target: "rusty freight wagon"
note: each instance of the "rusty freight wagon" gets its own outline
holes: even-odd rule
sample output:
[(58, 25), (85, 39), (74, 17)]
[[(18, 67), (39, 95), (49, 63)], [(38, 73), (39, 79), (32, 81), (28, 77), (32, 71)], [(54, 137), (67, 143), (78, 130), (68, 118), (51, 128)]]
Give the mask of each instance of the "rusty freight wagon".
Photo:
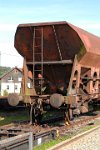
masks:
[[(91, 100), (99, 100), (100, 96), (100, 38), (92, 34), (69, 23), (64, 21), (65, 22), (56, 22), (40, 23), (24, 24), (20, 24), (17, 28), (15, 35), (15, 39), (14, 44), (17, 51), (23, 56), (24, 60), (24, 65), (23, 70), (24, 76), (23, 76), (21, 93), (22, 95), (22, 100), (26, 103), (31, 104), (31, 114), (33, 110), (33, 116), (39, 116), (42, 112), (44, 103), (50, 104), (52, 107), (57, 108), (65, 107), (65, 111), (68, 111), (71, 120), (73, 113), (79, 113), (77, 114), (83, 113), (88, 111), (88, 102)], [(31, 87), (28, 87), (27, 82), (29, 72), (32, 78), (32, 83)], [(9, 99), (12, 100), (12, 96), (10, 95)], [(17, 96), (16, 100), (19, 101), (19, 99)]]

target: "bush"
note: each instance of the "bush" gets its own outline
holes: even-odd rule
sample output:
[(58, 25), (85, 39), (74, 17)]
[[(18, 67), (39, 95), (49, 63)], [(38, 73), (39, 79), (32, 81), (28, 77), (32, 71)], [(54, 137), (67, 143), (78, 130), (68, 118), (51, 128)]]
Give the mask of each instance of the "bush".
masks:
[(3, 92), (3, 96), (8, 96), (8, 94), (9, 94), (7, 90), (4, 90)]

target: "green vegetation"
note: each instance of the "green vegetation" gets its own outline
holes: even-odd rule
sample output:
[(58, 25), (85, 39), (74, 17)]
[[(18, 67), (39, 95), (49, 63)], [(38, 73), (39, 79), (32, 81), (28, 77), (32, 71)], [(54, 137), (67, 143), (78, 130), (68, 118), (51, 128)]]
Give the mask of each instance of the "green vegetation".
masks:
[(8, 94), (7, 90), (4, 90), (3, 92), (3, 96), (8, 96)]
[(93, 128), (94, 127), (96, 126), (94, 125), (87, 125), (83, 127), (82, 126), (82, 131), (80, 132), (84, 132), (89, 130)]
[(0, 111), (0, 126), (5, 125), (18, 121), (22, 121), (29, 120), (29, 114), (28, 110), (24, 110), (24, 108), (22, 112), (22, 110), (17, 110), (13, 111), (15, 110), (12, 111), (8, 110), (10, 111), (6, 111), (4, 112), (5, 111)]
[(0, 65), (0, 77), (6, 73), (12, 69), (9, 67), (1, 67)]
[[(97, 126), (98, 125), (100, 125), (100, 120), (98, 120), (96, 121), (94, 123), (94, 121), (89, 124), (82, 127), (80, 127), (71, 132), (64, 136), (61, 136), (55, 139), (56, 140), (51, 140), (38, 146), (36, 146), (35, 145), (34, 150), (46, 150), (51, 147), (61, 142), (71, 138), (75, 136), (76, 135), (91, 129)], [(12, 123), (17, 122), (28, 120), (29, 120), (29, 112), (27, 108), (26, 109), (20, 110), (16, 110), (10, 111), (12, 110), (6, 111), (7, 110), (3, 111), (5, 110), (1, 111), (0, 109), (0, 126), (5, 125)], [(52, 113), (48, 112), (46, 117), (46, 113), (44, 116), (44, 119), (47, 119), (48, 117), (52, 117), (53, 114), (54, 116), (55, 110), (54, 113)], [(53, 124), (54, 126), (54, 123)]]
[(96, 121), (94, 125), (94, 123), (90, 125), (86, 125), (82, 127), (77, 129), (76, 131), (64, 136), (60, 137), (55, 140), (52, 140), (46, 143), (40, 144), (42, 145), (36, 146), (35, 145), (34, 150), (46, 150), (51, 147), (61, 142), (71, 138), (75, 136), (76, 136), (76, 135), (89, 130), (99, 125), (100, 125), (100, 121), (97, 121), (97, 123)]
[[(0, 126), (5, 125), (11, 123), (13, 123), (15, 121), (20, 121), (29, 120), (29, 110), (26, 108), (22, 110), (19, 110), (15, 109), (14, 111), (14, 108), (11, 112), (11, 110), (6, 111), (8, 110), (0, 110)], [(59, 111), (55, 113), (55, 111), (53, 112), (54, 111), (49, 112), (51, 111), (48, 112), (43, 115), (43, 120), (47, 120), (49, 118), (53, 118), (57, 116), (55, 115), (61, 115)]]
[(65, 135), (67, 136), (60, 137), (55, 140), (52, 140), (46, 143), (44, 143), (39, 146), (35, 146), (34, 149), (35, 150), (46, 150), (51, 147), (57, 144), (70, 138), (71, 138), (71, 135)]
[[(54, 109), (52, 110), (48, 110), (48, 111), (43, 113), (43, 118), (42, 118), (45, 122), (45, 120), (49, 120), (53, 118), (56, 118), (57, 116), (62, 117), (64, 117), (64, 111), (63, 111), (59, 109), (58, 110)], [(53, 122), (53, 124), (54, 124), (54, 123)]]

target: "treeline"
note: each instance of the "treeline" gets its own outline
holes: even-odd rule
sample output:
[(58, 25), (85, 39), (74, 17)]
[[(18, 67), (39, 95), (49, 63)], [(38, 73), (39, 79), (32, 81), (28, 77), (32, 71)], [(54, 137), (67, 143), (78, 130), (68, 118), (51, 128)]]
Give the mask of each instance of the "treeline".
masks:
[(9, 67), (1, 67), (0, 65), (0, 77), (6, 73), (12, 69)]

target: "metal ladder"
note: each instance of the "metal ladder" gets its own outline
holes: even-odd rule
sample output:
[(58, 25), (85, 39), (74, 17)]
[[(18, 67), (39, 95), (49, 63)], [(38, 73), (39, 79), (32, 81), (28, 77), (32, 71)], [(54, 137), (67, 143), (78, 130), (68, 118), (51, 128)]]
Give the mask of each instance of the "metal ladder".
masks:
[[(42, 95), (43, 78), (43, 27), (34, 27), (33, 43), (33, 84), (34, 88), (38, 87), (40, 88), (39, 95)], [(36, 68), (36, 66), (35, 62), (38, 62), (39, 61), (39, 69)], [(38, 85), (35, 85), (36, 82)], [(41, 77), (38, 76), (40, 75)], [(37, 60), (38, 58), (39, 60)]]

